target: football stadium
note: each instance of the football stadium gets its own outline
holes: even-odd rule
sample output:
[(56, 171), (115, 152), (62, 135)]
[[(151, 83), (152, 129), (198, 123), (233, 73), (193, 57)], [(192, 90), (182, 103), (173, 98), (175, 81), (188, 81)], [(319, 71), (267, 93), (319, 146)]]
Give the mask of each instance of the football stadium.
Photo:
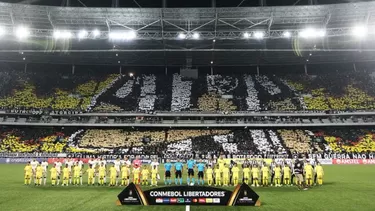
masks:
[(108, 210), (183, 210), (187, 211), (222, 210), (346, 210), (374, 210), (375, 138), (375, 0), (194, 0), (190, 1), (156, 0), (0, 0), (0, 211), (37, 210), (81, 210), (99, 211)]

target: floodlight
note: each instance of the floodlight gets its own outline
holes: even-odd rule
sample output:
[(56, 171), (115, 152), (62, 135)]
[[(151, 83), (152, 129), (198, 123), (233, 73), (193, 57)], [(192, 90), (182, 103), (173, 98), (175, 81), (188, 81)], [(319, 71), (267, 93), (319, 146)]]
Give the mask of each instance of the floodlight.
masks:
[(5, 34), (5, 30), (1, 25), (0, 27), (0, 36), (4, 35)]
[(135, 31), (130, 31), (126, 32), (110, 32), (109, 35), (109, 39), (114, 40), (132, 40), (136, 38), (136, 36), (137, 36)]
[(85, 30), (81, 30), (78, 34), (78, 38), (81, 39), (83, 39), (87, 37), (88, 36), (88, 32)]
[(291, 36), (291, 33), (289, 31), (285, 31), (283, 34), (283, 37), (288, 38), (292, 37)]
[(366, 28), (368, 27), (362, 26), (357, 26), (353, 28), (352, 31), (352, 35), (357, 37), (362, 38), (366, 36), (367, 36), (368, 29)]
[(179, 33), (178, 36), (179, 39), (185, 39), (186, 38), (186, 34), (184, 33)]
[(250, 34), (247, 32), (246, 31), (243, 35), (244, 38), (246, 39), (250, 38)]
[(54, 30), (53, 37), (56, 39), (70, 39), (72, 37), (72, 33), (69, 31), (64, 31), (56, 30), (55, 32)]
[(212, 64), (213, 64), (213, 61), (209, 62)]
[(321, 29), (322, 30), (317, 30), (312, 28), (308, 28), (306, 29), (305, 29), (299, 32), (299, 36), (303, 38), (309, 38), (324, 37), (326, 33), (325, 30)]
[(100, 31), (96, 29), (94, 29), (92, 33), (93, 37), (95, 38), (99, 36), (100, 35)]
[(27, 38), (30, 34), (30, 32), (28, 28), (23, 26), (19, 26), (16, 30), (15, 32), (17, 37), (20, 39), (22, 39)]
[(264, 32), (258, 31), (256, 32), (254, 32), (253, 36), (255, 36), (253, 37), (257, 39), (261, 39), (265, 36)]
[(135, 31), (129, 31), (125, 33), (125, 40), (131, 40), (135, 39), (137, 35)]
[(192, 37), (195, 39), (199, 39), (200, 35), (200, 34), (196, 32), (194, 33), (193, 33)]

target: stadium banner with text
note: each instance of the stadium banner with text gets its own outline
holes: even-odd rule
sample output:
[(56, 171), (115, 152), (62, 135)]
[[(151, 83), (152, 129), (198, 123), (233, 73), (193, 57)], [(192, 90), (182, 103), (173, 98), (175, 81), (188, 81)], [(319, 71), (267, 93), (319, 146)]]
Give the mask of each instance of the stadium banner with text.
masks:
[(228, 190), (214, 187), (202, 186), (169, 186), (151, 189), (146, 191), (142, 191), (139, 185), (135, 185), (131, 182), (118, 196), (117, 205), (192, 205), (227, 206), (260, 206), (259, 197), (247, 184), (237, 185), (233, 192)]
[(311, 158), (316, 159), (314, 158), (323, 159), (375, 159), (375, 153), (323, 153), (319, 154), (309, 154), (309, 156), (307, 157)]
[[(52, 164), (58, 161), (62, 162), (60, 163), (66, 163), (64, 162), (68, 159), (71, 159), (75, 161), (78, 161), (78, 159), (82, 161), (84, 163), (89, 163), (87, 162), (91, 159), (89, 158), (48, 158), (47, 161), (50, 164)], [(140, 159), (142, 162), (142, 164), (149, 164), (153, 161), (150, 159)], [(114, 159), (106, 159), (106, 162), (112, 163), (116, 160)]]
[(371, 164), (375, 165), (375, 159), (333, 159), (333, 164), (338, 165), (354, 164), (355, 165), (371, 165)]
[[(4, 163), (2, 164), (6, 163), (10, 164), (21, 163), (26, 163), (32, 160), (30, 158), (26, 158), (20, 157), (22, 158), (0, 158), (0, 163)], [(34, 159), (38, 161), (38, 162), (42, 162), (43, 159), (39, 158)]]

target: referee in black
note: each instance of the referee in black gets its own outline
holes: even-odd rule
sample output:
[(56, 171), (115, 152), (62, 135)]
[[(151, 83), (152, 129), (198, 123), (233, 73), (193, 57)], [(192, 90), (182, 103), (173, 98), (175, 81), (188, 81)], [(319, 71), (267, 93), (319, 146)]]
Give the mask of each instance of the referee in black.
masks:
[(294, 167), (294, 171), (297, 183), (297, 185), (300, 191), (302, 188), (303, 190), (307, 190), (307, 189), (304, 183), (303, 173), (303, 169), (304, 165), (302, 161), (301, 161), (297, 158), (295, 161)]

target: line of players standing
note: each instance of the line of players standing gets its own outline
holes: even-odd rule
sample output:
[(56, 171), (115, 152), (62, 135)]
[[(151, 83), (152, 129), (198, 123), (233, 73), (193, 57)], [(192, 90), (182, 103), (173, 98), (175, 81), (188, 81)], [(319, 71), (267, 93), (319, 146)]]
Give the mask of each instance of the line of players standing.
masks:
[[(129, 179), (131, 162), (126, 158), (123, 160), (117, 159), (107, 171), (107, 161), (104, 159), (91, 159), (88, 161), (89, 167), (84, 171), (83, 169), (84, 165), (83, 161), (79, 159), (75, 161), (76, 160), (66, 158), (63, 165), (59, 160), (53, 163), (55, 164), (48, 170), (48, 162), (45, 160), (40, 163), (34, 159), (32, 161), (28, 162), (24, 169), (24, 185), (30, 185), (33, 179), (35, 186), (46, 185), (48, 171), (49, 173), (52, 186), (62, 184), (62, 186), (71, 184), (76, 185), (83, 185), (82, 175), (87, 173), (88, 185), (95, 185), (95, 178), (97, 177), (99, 185), (105, 185), (107, 181), (107, 175), (109, 176), (111, 185), (117, 185), (120, 174), (127, 175), (125, 178)], [(141, 160), (137, 156), (133, 163), (134, 169), (141, 167)], [(125, 185), (125, 181), (123, 178), (122, 184)], [(128, 180), (126, 184), (130, 184)]]
[[(323, 168), (317, 160), (312, 160), (309, 162), (305, 159), (302, 161), (298, 160), (281, 160), (276, 163), (274, 159), (269, 166), (262, 160), (251, 160), (245, 159), (240, 170), (238, 164), (232, 161), (228, 164), (222, 155), (216, 162), (209, 160), (208, 163), (203, 163), (201, 159), (198, 163), (194, 159), (189, 159), (186, 163), (187, 173), (187, 177), (186, 181), (188, 185), (195, 185), (195, 178), (194, 171), (198, 170), (198, 176), (197, 185), (204, 185), (206, 179), (208, 185), (223, 186), (227, 186), (232, 184), (235, 186), (239, 183), (241, 173), (242, 175), (242, 182), (250, 185), (259, 187), (261, 185), (265, 186), (274, 185), (281, 188), (282, 184), (292, 186), (294, 182), (300, 188), (313, 185), (313, 182), (322, 186), (324, 173)], [(184, 166), (180, 160), (173, 164), (168, 161), (164, 164), (165, 174), (165, 185), (172, 185), (171, 173), (173, 167), (174, 168), (175, 176), (174, 183), (182, 185), (182, 177)]]
[[(222, 155), (215, 163), (212, 159), (206, 163), (190, 159), (186, 162), (187, 176), (186, 181), (188, 185), (195, 185), (195, 170), (198, 171), (197, 185), (204, 185), (206, 180), (209, 185), (223, 186), (236, 185), (240, 182), (240, 174), (242, 174), (242, 182), (253, 186), (257, 186), (261, 185), (265, 186), (272, 185), (278, 186), (285, 185), (292, 185), (294, 180), (297, 185), (312, 185), (313, 183), (323, 184), (323, 168), (315, 159), (308, 163), (305, 159), (303, 162), (298, 161), (284, 160), (277, 163), (273, 160), (269, 166), (261, 160), (245, 160), (242, 166), (242, 171), (236, 163), (232, 161), (228, 165)], [(88, 185), (94, 185), (96, 177), (99, 185), (106, 185), (108, 175), (110, 179), (110, 186), (117, 186), (120, 180), (120, 185), (127, 186), (130, 182), (130, 177), (132, 174), (134, 184), (148, 185), (151, 176), (151, 185), (156, 187), (160, 177), (158, 171), (159, 164), (155, 159), (151, 164), (151, 170), (145, 165), (141, 169), (142, 163), (138, 156), (132, 163), (125, 156), (124, 160), (116, 159), (107, 172), (107, 161), (103, 159), (90, 159), (88, 162), (89, 168), (83, 171), (83, 162), (80, 160), (66, 159), (64, 165), (59, 161), (55, 162), (53, 166), (49, 171), (52, 185), (59, 185), (62, 178), (62, 185), (82, 185), (82, 175), (87, 173), (87, 181)], [(25, 166), (25, 185), (30, 185), (33, 178), (35, 185), (46, 185), (48, 166), (48, 161), (40, 162), (33, 160)], [(175, 176), (174, 183), (182, 185), (183, 182), (182, 177), (184, 169), (184, 164), (178, 160), (178, 161), (172, 164), (168, 159), (164, 166), (164, 181), (165, 185), (172, 185), (172, 169), (174, 170)]]

